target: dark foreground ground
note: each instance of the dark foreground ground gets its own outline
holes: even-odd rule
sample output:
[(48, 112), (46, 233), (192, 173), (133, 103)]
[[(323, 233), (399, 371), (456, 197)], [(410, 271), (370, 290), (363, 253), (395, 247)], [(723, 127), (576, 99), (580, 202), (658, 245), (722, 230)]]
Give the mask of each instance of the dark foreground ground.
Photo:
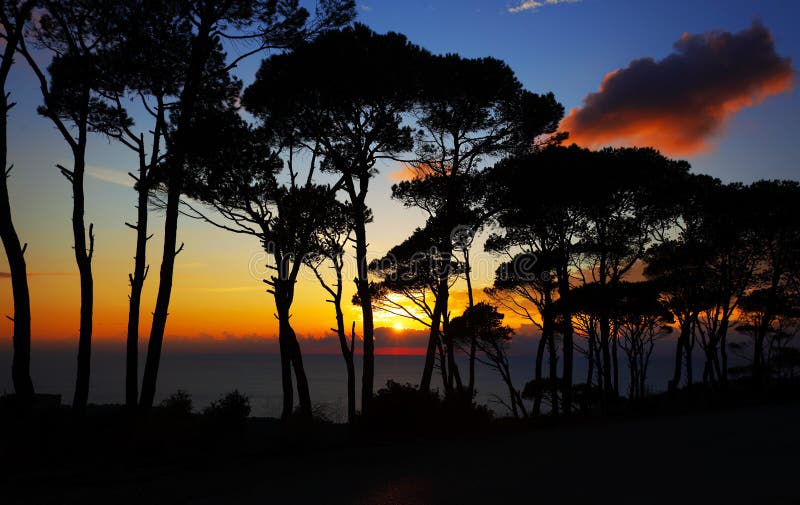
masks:
[[(425, 440), (385, 436), (354, 440), (343, 427), (318, 428), (311, 436), (300, 430), (288, 434), (272, 422), (254, 421), (244, 430), (212, 442), (195, 430), (177, 425), (152, 427), (129, 440), (120, 440), (120, 432), (100, 426), (66, 429), (38, 424), (11, 433), (13, 426), (4, 426), (0, 486), (0, 503), (71, 503), (328, 504), (506, 504), (511, 503), (608, 504), (800, 504), (800, 405), (748, 407), (732, 411), (619, 421), (596, 421), (549, 428), (496, 428), (490, 435), (453, 437), (447, 440)], [(36, 440), (19, 439), (27, 430), (36, 432)]]

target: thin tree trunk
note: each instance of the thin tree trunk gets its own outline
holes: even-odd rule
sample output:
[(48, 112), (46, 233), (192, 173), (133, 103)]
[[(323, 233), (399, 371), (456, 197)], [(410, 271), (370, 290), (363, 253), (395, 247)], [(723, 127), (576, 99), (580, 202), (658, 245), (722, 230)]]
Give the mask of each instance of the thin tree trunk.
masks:
[(0, 69), (0, 77), (2, 81), (2, 93), (0, 97), (0, 168), (3, 172), (0, 176), (0, 235), (8, 260), (11, 279), (14, 308), (13, 317), (13, 340), (12, 379), (16, 396), (27, 403), (32, 400), (34, 389), (30, 374), (31, 332), (31, 321), (30, 298), (27, 280), (27, 271), (24, 253), (27, 246), (21, 244), (13, 223), (8, 186), (9, 173), (7, 136), (8, 132), (8, 113), (10, 106), (5, 88), (6, 80), (11, 67), (16, 40), (8, 40)]
[(566, 415), (570, 415), (572, 408), (573, 368), (574, 354), (572, 313), (568, 305), (570, 287), (567, 268), (562, 267), (559, 276), (559, 298), (562, 306), (563, 332), (563, 355), (564, 357), (562, 375), (562, 404), (563, 410)]
[[(467, 390), (469, 398), (473, 398), (475, 387), (475, 366), (477, 347), (477, 340), (475, 332), (470, 329), (469, 319), (467, 322), (467, 329), (469, 332), (470, 345), (469, 354), (469, 367), (468, 386)], [(468, 309), (474, 308), (474, 299), (472, 285), (470, 277), (471, 268), (468, 249), (465, 249), (464, 258), (465, 256), (465, 276), (467, 285), (468, 303)]]
[(195, 108), (201, 78), (212, 44), (210, 37), (211, 25), (202, 23), (192, 44), (189, 66), (180, 99), (180, 114), (171, 158), (168, 163), (167, 180), (168, 185), (164, 229), (164, 238), (158, 290), (151, 328), (139, 406), (148, 409), (152, 407), (155, 395), (158, 371), (172, 288), (175, 257), (181, 251), (177, 247), (177, 233), (180, 199), (182, 189), (183, 167), (191, 137), (190, 127)]
[(367, 258), (367, 243), (365, 225), (366, 217), (365, 206), (362, 199), (358, 198), (353, 201), (355, 212), (354, 229), (356, 241), (356, 251), (357, 273), (356, 285), (361, 305), (362, 315), (363, 361), (361, 401), (362, 414), (366, 414), (369, 410), (369, 406), (373, 395), (374, 385), (374, 325), (372, 307), (372, 295), (369, 284)]
[(164, 114), (163, 99), (159, 96), (155, 126), (153, 132), (153, 143), (149, 165), (145, 157), (145, 147), (142, 141), (139, 145), (139, 175), (137, 183), (137, 217), (136, 226), (130, 226), (136, 230), (136, 248), (133, 274), (129, 276), (131, 288), (127, 332), (126, 355), (126, 406), (130, 409), (136, 409), (138, 402), (138, 353), (141, 301), (141, 297), (145, 280), (149, 271), (149, 267), (146, 262), (146, 253), (148, 238), (148, 218), (149, 180), (151, 173), (158, 161), (162, 130), (164, 123)]
[(140, 154), (139, 186), (137, 190), (137, 221), (135, 226), (136, 234), (136, 249), (134, 267), (134, 271), (129, 277), (131, 289), (127, 330), (126, 357), (126, 406), (130, 409), (135, 409), (138, 402), (138, 356), (139, 328), (141, 297), (144, 283), (147, 273), (146, 257), (148, 214), (147, 208), (148, 200), (148, 190), (146, 182), (147, 170), (143, 157), (143, 153)]
[[(80, 320), (76, 383), (73, 401), (73, 409), (80, 413), (85, 410), (88, 400), (91, 366), (93, 295), (93, 280), (91, 264), (94, 248), (93, 226), (90, 224), (88, 232), (89, 241), (87, 246), (87, 232), (84, 221), (85, 205), (84, 186), (86, 139), (86, 122), (82, 120), (78, 127), (79, 133), (78, 141), (73, 152), (74, 166), (70, 177), (73, 191), (73, 204), (72, 223), (74, 242), (74, 251), (80, 279)], [(86, 90), (86, 102), (88, 108), (88, 90)]]
[(548, 339), (549, 361), (549, 372), (551, 391), (551, 414), (555, 416), (559, 416), (559, 400), (558, 396), (559, 392), (557, 366), (557, 355), (555, 341), (555, 333), (552, 331)]
[(543, 393), (542, 376), (544, 355), (548, 338), (543, 327), (537, 347), (537, 351), (535, 364), (534, 381), (536, 385), (534, 400), (532, 411), (532, 416), (538, 416), (541, 411), (541, 404)]

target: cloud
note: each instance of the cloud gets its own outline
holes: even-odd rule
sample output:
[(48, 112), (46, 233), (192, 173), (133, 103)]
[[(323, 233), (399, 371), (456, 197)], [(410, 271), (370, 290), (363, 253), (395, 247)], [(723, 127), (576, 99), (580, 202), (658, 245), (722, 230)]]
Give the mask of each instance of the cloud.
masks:
[(598, 91), (585, 96), (582, 107), (572, 110), (562, 123), (561, 130), (570, 132), (570, 140), (585, 146), (624, 145), (653, 146), (671, 155), (689, 155), (711, 150), (730, 119), (742, 108), (758, 105), (767, 97), (790, 91), (793, 85), (794, 75), (790, 59), (777, 55), (770, 31), (756, 21), (750, 28), (737, 33), (718, 31), (697, 35), (684, 34), (674, 45), (674, 53), (659, 61), (649, 58), (634, 60), (625, 68), (606, 74)]
[(582, 0), (525, 0), (515, 6), (507, 8), (507, 12), (514, 14), (525, 11), (535, 11), (542, 7), (549, 5), (554, 5), (566, 3), (576, 3)]
[(127, 173), (120, 171), (98, 166), (86, 166), (86, 174), (91, 177), (99, 180), (123, 186), (133, 188), (135, 183), (135, 182)]
[(363, 4), (359, 4), (359, 8), (363, 11), (368, 12), (373, 10), (373, 7), (369, 5)]

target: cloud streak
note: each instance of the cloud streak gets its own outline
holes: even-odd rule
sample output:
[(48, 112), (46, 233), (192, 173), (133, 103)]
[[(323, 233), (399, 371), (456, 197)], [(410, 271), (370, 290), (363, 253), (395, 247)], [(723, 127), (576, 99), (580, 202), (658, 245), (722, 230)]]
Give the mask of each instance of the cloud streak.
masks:
[(597, 92), (591, 93), (584, 98), (582, 107), (572, 110), (562, 123), (561, 130), (570, 132), (570, 140), (584, 146), (624, 145), (653, 146), (670, 155), (690, 155), (712, 150), (729, 120), (741, 109), (758, 105), (767, 97), (790, 91), (793, 85), (794, 75), (790, 59), (777, 55), (771, 34), (767, 28), (756, 21), (750, 28), (737, 33), (717, 31), (696, 35), (684, 34), (674, 45), (674, 52), (662, 60), (647, 58), (634, 60), (626, 67), (607, 74)]
[(526, 11), (535, 11), (542, 7), (566, 3), (576, 3), (582, 0), (526, 0), (513, 7), (508, 7), (507, 12), (514, 14)]

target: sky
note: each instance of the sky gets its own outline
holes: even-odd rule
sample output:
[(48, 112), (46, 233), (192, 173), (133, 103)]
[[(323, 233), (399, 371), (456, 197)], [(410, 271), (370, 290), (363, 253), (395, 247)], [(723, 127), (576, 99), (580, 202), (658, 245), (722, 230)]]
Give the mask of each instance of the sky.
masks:
[[(507, 61), (527, 89), (540, 93), (552, 91), (566, 109), (572, 138), (584, 145), (650, 145), (691, 162), (694, 172), (711, 174), (725, 181), (751, 181), (764, 178), (800, 179), (800, 112), (796, 67), (800, 60), (799, 3), (792, 0), (574, 0), (504, 1), (366, 0), (358, 5), (358, 20), (379, 32), (394, 31), (406, 34), (411, 41), (439, 54), (456, 52), (468, 57), (492, 56)], [(10, 113), (9, 161), (15, 165), (9, 181), (15, 224), (22, 241), (28, 243), (27, 257), (33, 314), (33, 346), (77, 344), (79, 289), (72, 248), (70, 187), (54, 166), (72, 162), (65, 144), (49, 122), (34, 112), (41, 100), (32, 74), (20, 60), (11, 73), (10, 88), (17, 105)], [(221, 231), (199, 221), (181, 220), (178, 240), (186, 245), (178, 257), (165, 347), (272, 350), (277, 329), (273, 304), (262, 283), (266, 259), (257, 240)], [(99, 344), (122, 348), (128, 308), (128, 273), (132, 270), (135, 235), (123, 222), (135, 220), (135, 194), (127, 174), (137, 162), (127, 149), (96, 135), (89, 144), (86, 221), (94, 223), (96, 238), (94, 335)], [(372, 183), (368, 202), (376, 217), (367, 230), (371, 256), (379, 256), (424, 222), (422, 214), (390, 199), (390, 188), (401, 167), (385, 163)], [(338, 352), (329, 337), (333, 311), (311, 273), (302, 273), (292, 319), (305, 349)], [(377, 352), (411, 352), (424, 341), (424, 333), (408, 321), (376, 313)], [(146, 281), (142, 310), (143, 336), (147, 333), (154, 304), (160, 258), (162, 217), (154, 212), (150, 226), (155, 235), (149, 244), (150, 277)], [(489, 282), (497, 260), (482, 252), (477, 245), (473, 279), (478, 289)], [(0, 260), (0, 312), (11, 315), (13, 309), (5, 255)], [(256, 57), (244, 61), (235, 72), (246, 84), (251, 82), (261, 60)], [(466, 303), (463, 283), (456, 285), (451, 310), (457, 315)], [(4, 345), (10, 340), (12, 324), (3, 317), (0, 328)], [(359, 320), (358, 309), (347, 306), (347, 320)], [(522, 322), (509, 318), (513, 327)]]

